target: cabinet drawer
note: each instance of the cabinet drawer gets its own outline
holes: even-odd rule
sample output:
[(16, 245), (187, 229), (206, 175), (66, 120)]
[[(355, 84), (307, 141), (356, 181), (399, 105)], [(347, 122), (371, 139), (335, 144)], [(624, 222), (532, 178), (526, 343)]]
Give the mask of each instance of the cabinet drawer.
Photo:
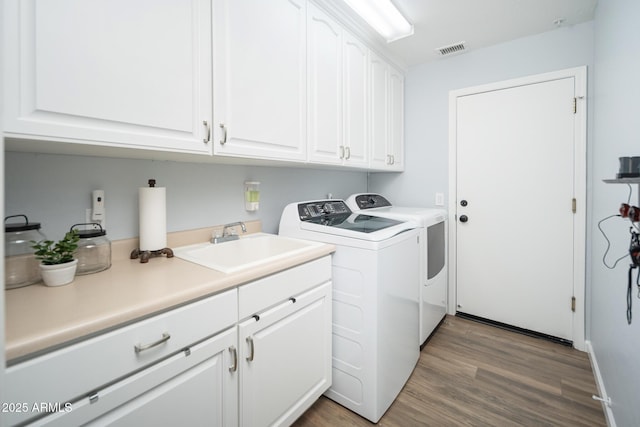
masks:
[[(30, 427), (58, 427), (94, 425), (101, 426), (114, 424), (125, 425), (177, 425), (181, 422), (190, 425), (227, 426), (237, 425), (237, 382), (234, 374), (228, 369), (233, 360), (229, 348), (237, 345), (237, 328), (234, 326), (190, 348), (190, 353), (181, 352), (170, 357), (99, 391), (91, 397), (87, 396), (74, 403), (68, 408), (35, 421)], [(143, 416), (143, 420), (135, 420), (136, 416)], [(171, 405), (166, 404), (167, 399), (171, 399)]]
[[(127, 374), (153, 364), (180, 350), (235, 324), (237, 320), (237, 290), (232, 290), (207, 298), (132, 324), (8, 368), (5, 377), (6, 401), (26, 403), (30, 411), (34, 404), (72, 401)], [(25, 420), (39, 414), (27, 412), (20, 414), (13, 414), (9, 424)]]
[(331, 279), (331, 256), (324, 257), (256, 281), (246, 285), (239, 287), (239, 318), (243, 319), (287, 299), (328, 281)]

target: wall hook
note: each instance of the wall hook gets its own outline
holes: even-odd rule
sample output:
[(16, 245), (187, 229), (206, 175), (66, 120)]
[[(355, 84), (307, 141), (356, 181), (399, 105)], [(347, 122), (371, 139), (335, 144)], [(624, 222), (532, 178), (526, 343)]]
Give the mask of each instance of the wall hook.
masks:
[(612, 402), (610, 397), (605, 398), (599, 397), (601, 396), (592, 395), (592, 399), (602, 402), (607, 406), (610, 407)]

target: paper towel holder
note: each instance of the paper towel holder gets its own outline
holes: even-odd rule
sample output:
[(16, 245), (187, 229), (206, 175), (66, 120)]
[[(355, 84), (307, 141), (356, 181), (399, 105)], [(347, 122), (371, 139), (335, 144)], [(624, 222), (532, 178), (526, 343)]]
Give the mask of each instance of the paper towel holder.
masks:
[[(140, 263), (147, 263), (151, 257), (155, 257), (164, 255), (168, 258), (172, 258), (174, 255), (172, 249), (167, 247), (157, 250), (141, 250), (139, 247), (133, 250), (130, 255), (130, 259), (135, 259), (140, 258)], [(148, 184), (150, 188), (154, 188), (156, 183), (156, 179), (149, 179)]]
[(141, 251), (138, 247), (132, 251), (130, 255), (130, 259), (136, 259), (140, 256), (140, 263), (147, 263), (151, 257), (156, 257), (164, 255), (168, 258), (172, 258), (174, 255), (172, 249), (168, 248), (164, 248), (159, 250), (147, 251)]

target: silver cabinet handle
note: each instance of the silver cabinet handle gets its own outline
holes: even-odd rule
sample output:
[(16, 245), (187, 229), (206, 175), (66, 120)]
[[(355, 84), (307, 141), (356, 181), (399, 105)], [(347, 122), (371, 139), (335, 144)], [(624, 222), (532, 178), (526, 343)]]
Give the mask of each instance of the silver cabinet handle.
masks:
[(171, 337), (169, 333), (165, 332), (160, 339), (154, 342), (147, 344), (139, 344), (134, 346), (135, 353), (139, 353), (157, 346), (163, 343), (168, 341)]
[(387, 154), (387, 165), (391, 165), (391, 155)]
[(345, 155), (345, 147), (341, 145), (340, 148), (340, 159), (344, 159)]
[(349, 160), (351, 156), (350, 147), (347, 147), (345, 148), (346, 152), (346, 160)]
[(249, 345), (250, 350), (249, 352), (249, 356), (246, 357), (246, 360), (250, 362), (253, 361), (254, 357), (254, 344), (253, 339), (250, 335), (249, 337), (246, 337), (246, 341)]
[(232, 355), (233, 363), (230, 367), (229, 365), (229, 371), (231, 372), (235, 372), (237, 369), (237, 364), (238, 360), (237, 355), (237, 351), (235, 347), (234, 346), (230, 346), (232, 347), (229, 347), (229, 351)]
[(227, 130), (224, 124), (223, 123), (219, 123), (221, 124), (219, 125), (222, 131), (222, 137), (220, 141), (220, 144), (223, 145), (227, 142)]
[(209, 143), (210, 142), (211, 132), (210, 125), (209, 127), (208, 121), (204, 120), (203, 123), (204, 127), (205, 125), (206, 133), (206, 138), (203, 138), (203, 142), (205, 143)]
[(395, 156), (393, 155), (391, 155), (391, 165), (394, 165), (395, 163)]

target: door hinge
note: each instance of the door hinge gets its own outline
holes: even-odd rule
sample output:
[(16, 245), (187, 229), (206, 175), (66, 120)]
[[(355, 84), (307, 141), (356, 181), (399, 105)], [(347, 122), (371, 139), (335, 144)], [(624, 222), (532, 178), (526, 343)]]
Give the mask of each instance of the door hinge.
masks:
[(577, 210), (577, 203), (576, 198), (572, 198), (572, 212), (575, 214)]
[(576, 311), (576, 299), (574, 295), (571, 300), (571, 311), (574, 312)]
[(577, 112), (577, 99), (575, 96), (573, 99), (573, 113), (576, 114)]

